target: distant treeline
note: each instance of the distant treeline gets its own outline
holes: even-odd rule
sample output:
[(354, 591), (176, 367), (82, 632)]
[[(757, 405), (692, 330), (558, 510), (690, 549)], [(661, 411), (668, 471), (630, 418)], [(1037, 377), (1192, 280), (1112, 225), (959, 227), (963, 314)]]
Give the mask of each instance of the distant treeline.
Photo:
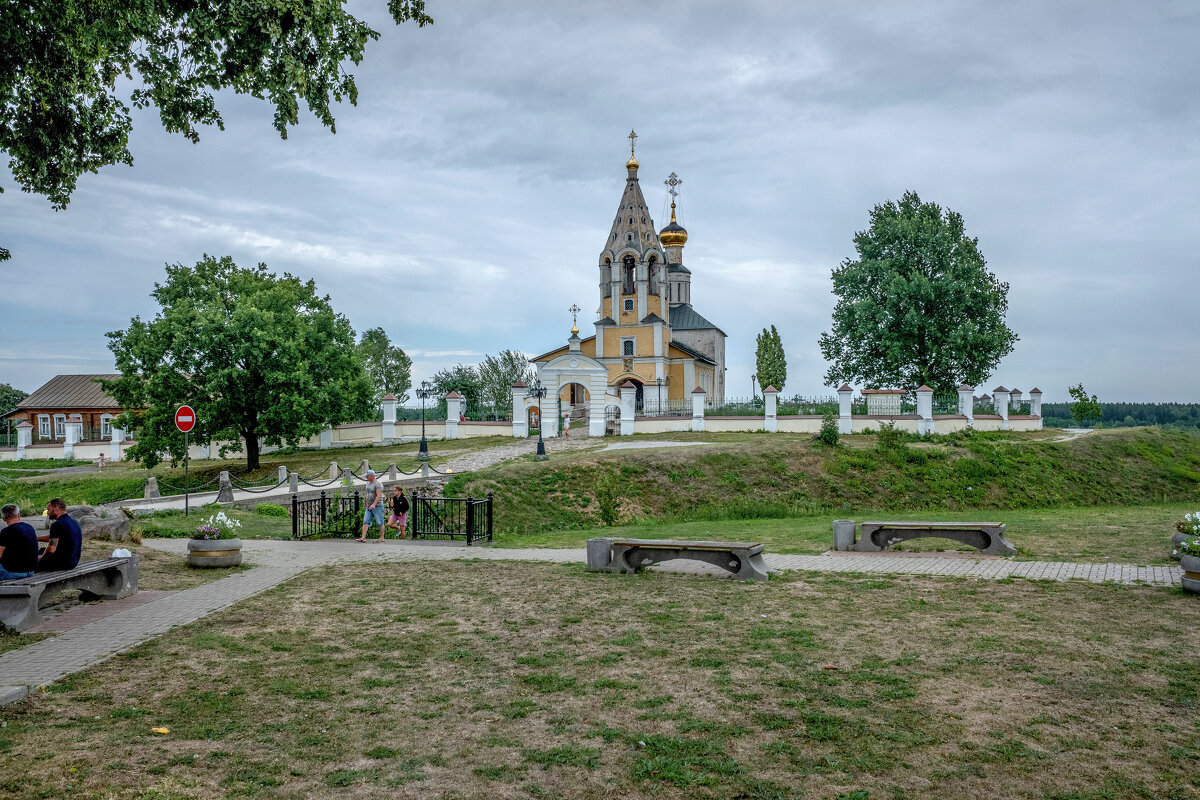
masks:
[[(1086, 423), (1091, 427), (1109, 428), (1159, 425), (1187, 429), (1200, 429), (1200, 403), (1150, 403), (1102, 402), (1102, 416), (1100, 420), (1090, 420)], [(1069, 403), (1044, 403), (1042, 407), (1044, 424), (1051, 427), (1069, 427), (1075, 424)]]

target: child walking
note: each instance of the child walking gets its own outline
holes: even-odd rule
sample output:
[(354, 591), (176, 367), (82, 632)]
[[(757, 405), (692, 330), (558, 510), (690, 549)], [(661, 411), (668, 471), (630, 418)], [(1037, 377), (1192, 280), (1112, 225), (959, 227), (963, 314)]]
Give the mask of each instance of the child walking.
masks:
[(402, 486), (396, 485), (391, 499), (392, 511), (387, 527), (392, 530), (398, 530), (400, 539), (406, 539), (406, 526), (407, 516), (410, 506), (408, 499), (405, 495)]

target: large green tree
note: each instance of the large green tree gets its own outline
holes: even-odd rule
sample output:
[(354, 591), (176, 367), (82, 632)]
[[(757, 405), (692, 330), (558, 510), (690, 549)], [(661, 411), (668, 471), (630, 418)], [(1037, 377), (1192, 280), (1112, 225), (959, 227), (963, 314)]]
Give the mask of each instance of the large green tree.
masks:
[[(198, 142), (200, 126), (224, 126), (214, 98), (224, 88), (270, 101), (275, 107), (274, 126), (285, 139), (289, 126), (298, 123), (301, 101), (327, 128), (336, 129), (330, 101), (357, 101), (357, 87), (346, 63), (360, 64), (366, 43), (380, 34), (344, 10), (344, 0), (147, 0), (29, 0), (0, 3), (0, 148), (10, 156), (9, 167), (22, 190), (46, 195), (55, 209), (66, 208), (79, 176), (116, 163), (133, 164), (128, 142), (132, 124), (131, 108), (157, 107), (163, 128)], [(421, 0), (388, 0), (388, 10), (397, 24), (412, 21), (423, 27), (432, 22)], [(0, 249), (0, 261), (10, 256)]]
[(121, 377), (102, 384), (126, 411), (121, 427), (137, 430), (137, 442), (129, 451), (131, 457), (151, 467), (167, 455), (183, 457), (183, 439), (174, 426), (174, 412), (180, 404), (192, 405), (198, 417), (191, 441), (198, 443), (224, 443), (221, 450), (238, 452), (244, 439), (248, 468), (259, 467), (260, 441), (270, 446), (293, 445), (329, 426), (366, 417), (372, 410), (372, 392), (350, 323), (331, 309), (328, 296), (318, 296), (314, 282), (269, 272), (265, 264), (241, 269), (230, 259), (206, 256), (194, 266), (167, 265), (167, 279), (151, 293), (162, 309), (152, 321), (133, 318), (128, 329), (107, 334)]
[(873, 208), (870, 228), (853, 236), (858, 258), (848, 259), (833, 271), (833, 292), (837, 298), (830, 331), (820, 336), (820, 349), (831, 365), (825, 377), (829, 385), (859, 381), (873, 387), (914, 387), (924, 384), (941, 391), (950, 391), (962, 383), (982, 385), (1005, 355), (1011, 352), (1018, 337), (1006, 324), (1008, 285), (988, 271), (976, 239), (966, 236), (962, 216), (932, 203), (923, 203), (915, 192), (906, 192), (898, 203), (889, 201)]
[(787, 375), (786, 359), (781, 339), (774, 325), (771, 325), (769, 329), (765, 328), (756, 337), (756, 359), (757, 381), (760, 389), (764, 390), (769, 386), (782, 391)]
[(477, 370), (482, 386), (482, 395), (485, 402), (490, 405), (494, 413), (502, 416), (511, 405), (512, 385), (518, 381), (528, 383), (532, 381), (534, 371), (528, 359), (523, 353), (513, 350), (505, 350), (495, 355), (487, 355), (479, 365)]
[(397, 397), (401, 404), (408, 400), (408, 391), (411, 385), (411, 360), (402, 349), (391, 344), (390, 337), (383, 329), (376, 327), (363, 332), (360, 339), (359, 348), (364, 360), (365, 368), (374, 393), (373, 398), (376, 405), (380, 403), (382, 397), (390, 393)]
[(476, 409), (483, 403), (484, 388), (477, 368), (471, 365), (459, 363), (453, 367), (440, 370), (428, 379), (436, 395), (438, 411), (443, 411), (445, 407), (444, 397), (452, 391), (456, 391), (465, 399), (467, 408)]
[(28, 393), (18, 389), (7, 383), (0, 384), (0, 416), (7, 414), (13, 410), (19, 402), (28, 396)]

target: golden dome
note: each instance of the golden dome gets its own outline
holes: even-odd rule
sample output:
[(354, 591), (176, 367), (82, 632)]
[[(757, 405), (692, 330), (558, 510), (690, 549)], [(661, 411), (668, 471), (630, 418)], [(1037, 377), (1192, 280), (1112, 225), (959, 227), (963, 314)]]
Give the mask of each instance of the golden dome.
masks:
[(626, 162), (626, 168), (629, 170), (637, 170), (640, 165), (636, 158), (632, 157)]
[(676, 222), (675, 203), (671, 203), (671, 218), (670, 223), (661, 230), (659, 234), (659, 240), (663, 247), (684, 246), (688, 238), (687, 230)]

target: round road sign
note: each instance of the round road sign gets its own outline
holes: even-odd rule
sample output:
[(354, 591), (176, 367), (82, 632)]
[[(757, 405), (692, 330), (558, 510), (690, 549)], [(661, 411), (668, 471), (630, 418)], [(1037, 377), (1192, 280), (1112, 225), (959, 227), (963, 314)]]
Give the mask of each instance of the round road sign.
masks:
[(182, 405), (175, 413), (175, 422), (178, 429), (182, 432), (186, 433), (193, 429), (196, 421), (196, 417), (195, 413), (191, 407), (187, 405)]

